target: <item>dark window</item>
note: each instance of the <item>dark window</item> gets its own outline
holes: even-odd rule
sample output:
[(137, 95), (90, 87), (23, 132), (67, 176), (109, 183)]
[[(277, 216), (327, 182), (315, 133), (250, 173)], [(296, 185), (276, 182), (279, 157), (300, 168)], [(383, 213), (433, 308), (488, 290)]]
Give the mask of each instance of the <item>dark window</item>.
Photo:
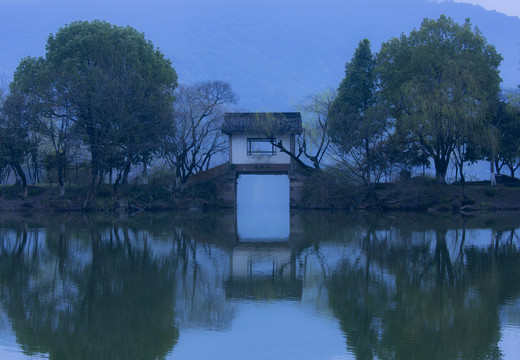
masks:
[[(262, 138), (247, 138), (247, 155), (276, 155), (276, 147), (272, 144), (270, 139)], [(273, 138), (273, 142), (275, 141)]]

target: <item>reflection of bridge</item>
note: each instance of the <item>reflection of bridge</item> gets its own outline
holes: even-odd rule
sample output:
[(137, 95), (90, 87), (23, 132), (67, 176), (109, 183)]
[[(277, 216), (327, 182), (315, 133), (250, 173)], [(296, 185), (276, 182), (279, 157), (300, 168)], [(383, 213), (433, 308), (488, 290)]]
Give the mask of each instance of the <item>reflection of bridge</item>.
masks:
[(215, 167), (194, 176), (188, 182), (188, 186), (209, 180), (216, 185), (216, 196), (224, 205), (236, 207), (237, 178), (243, 174), (272, 175), (287, 175), (289, 179), (289, 188), (290, 207), (296, 206), (300, 200), (305, 176), (298, 171), (298, 166), (288, 154), (283, 152), (272, 143), (279, 144), (291, 152), (295, 153), (296, 136), (302, 132), (302, 122), (300, 113), (294, 112), (292, 113), (226, 113), (222, 131), (229, 136), (229, 159), (228, 163)]
[(225, 283), (226, 298), (245, 298), (262, 299), (271, 298), (284, 298), (301, 299), (303, 284), (301, 276), (299, 276), (296, 264), (296, 257), (293, 252), (289, 243), (254, 243), (240, 244), (232, 251), (230, 277)]
[(290, 233), (287, 239), (276, 239), (254, 238), (241, 239), (239, 235), (236, 214), (234, 210), (214, 215), (217, 217), (208, 222), (213, 225), (209, 227), (199, 226), (187, 229), (190, 238), (209, 243), (217, 243), (229, 251), (229, 256), (225, 261), (229, 266), (225, 276), (224, 286), (226, 298), (237, 299), (241, 298), (252, 299), (301, 299), (303, 288), (303, 272), (300, 261), (300, 252), (309, 245), (303, 236), (303, 223), (299, 214), (295, 211), (291, 211), (290, 222)]
[(229, 277), (224, 284), (227, 298), (268, 299), (291, 299), (300, 300), (303, 292), (303, 275), (299, 258), (300, 251), (307, 246), (302, 236), (302, 221), (296, 213), (292, 213), (290, 221), (290, 233), (287, 239), (283, 240), (263, 239), (240, 239), (237, 232), (236, 237), (237, 241), (231, 253)]

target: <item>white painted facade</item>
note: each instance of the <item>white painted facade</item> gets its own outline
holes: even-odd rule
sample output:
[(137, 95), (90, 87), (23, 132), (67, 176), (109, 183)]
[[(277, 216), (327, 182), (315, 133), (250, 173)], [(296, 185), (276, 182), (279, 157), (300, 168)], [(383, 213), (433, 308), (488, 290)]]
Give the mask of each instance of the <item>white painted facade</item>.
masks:
[[(276, 155), (248, 155), (248, 138), (264, 138), (265, 136), (261, 134), (247, 133), (235, 133), (230, 136), (230, 164), (290, 164), (291, 158), (286, 154), (281, 152), (276, 148)], [(291, 134), (281, 134), (276, 138), (276, 142), (282, 141), (285, 148), (290, 149), (291, 147)]]

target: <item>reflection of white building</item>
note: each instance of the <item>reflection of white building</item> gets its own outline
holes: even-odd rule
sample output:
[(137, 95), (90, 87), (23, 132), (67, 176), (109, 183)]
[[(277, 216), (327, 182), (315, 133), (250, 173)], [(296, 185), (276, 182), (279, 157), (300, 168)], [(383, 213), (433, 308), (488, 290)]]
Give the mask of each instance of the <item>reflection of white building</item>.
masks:
[(226, 298), (267, 299), (288, 299), (301, 300), (303, 289), (303, 283), (299, 268), (296, 264), (296, 257), (288, 243), (282, 244), (275, 244), (271, 243), (267, 246), (258, 243), (252, 244), (239, 244), (233, 251), (231, 258), (231, 262), (230, 277), (225, 283)]
[(265, 246), (261, 246), (264, 244), (242, 244), (233, 250), (231, 268), (231, 276), (234, 278), (240, 277), (245, 278), (251, 278), (255, 276), (265, 276), (287, 278), (291, 278), (291, 249), (287, 243), (278, 245), (270, 243)]

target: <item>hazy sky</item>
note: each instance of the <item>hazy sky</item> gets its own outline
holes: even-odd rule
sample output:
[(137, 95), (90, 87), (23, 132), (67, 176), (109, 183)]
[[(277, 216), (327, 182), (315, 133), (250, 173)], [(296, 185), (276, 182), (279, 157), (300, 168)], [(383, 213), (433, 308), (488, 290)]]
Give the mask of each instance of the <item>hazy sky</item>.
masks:
[[(452, 1), (464, 3), (468, 3), (482, 6), (486, 9), (491, 10), (495, 10), (504, 13), (508, 15), (516, 16), (520, 18), (520, 0), (430, 0), (440, 2), (445, 1)], [(62, 0), (0, 0), (0, 3), (19, 2), (42, 2), (46, 1), (55, 2), (64, 1)], [(75, 1), (89, 1), (87, 0), (72, 0)], [(142, 0), (143, 4), (147, 2), (147, 0)], [(315, 0), (309, 0), (312, 1), (317, 1)], [(141, 2), (137, 1), (133, 0), (136, 2)]]
[[(500, 69), (505, 88), (517, 87), (520, 76), (520, 0), (191, 0), (0, 0), (0, 81), (0, 87), (4, 77), (8, 83), (23, 56), (44, 56), (48, 34), (57, 32), (60, 27), (73, 21), (99, 19), (121, 26), (129, 25), (141, 32), (171, 60), (183, 84), (216, 79), (229, 82), (240, 99), (237, 111), (293, 111), (311, 94), (336, 87), (344, 76), (344, 62), (350, 59), (360, 39), (369, 37), (376, 52), (382, 42), (418, 27), (424, 17), (435, 18), (444, 13), (461, 23), (468, 16), (505, 58)], [(377, 9), (366, 8), (372, 3), (379, 4)], [(496, 10), (498, 14), (484, 10)]]
[[(476, 5), (479, 5), (488, 10), (495, 10), (504, 13), (508, 15), (520, 17), (520, 0), (454, 0), (455, 2), (468, 3)], [(448, 0), (438, 0), (441, 1), (450, 1)]]

